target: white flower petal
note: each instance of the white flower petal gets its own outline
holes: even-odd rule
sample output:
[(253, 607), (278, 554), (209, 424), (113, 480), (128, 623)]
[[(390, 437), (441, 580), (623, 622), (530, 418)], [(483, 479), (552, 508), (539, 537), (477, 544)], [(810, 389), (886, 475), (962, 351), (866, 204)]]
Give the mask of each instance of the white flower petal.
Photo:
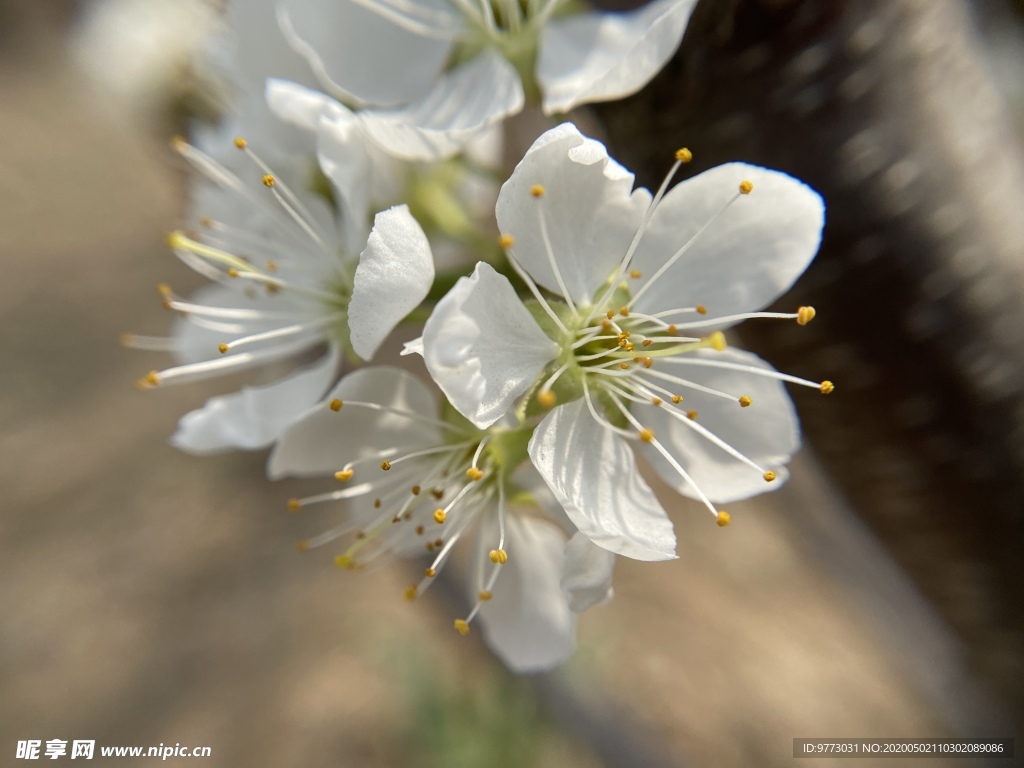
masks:
[[(415, 448), (440, 444), (442, 435), (438, 426), (391, 412), (383, 412), (351, 405), (335, 412), (328, 407), (328, 401), (335, 399), (378, 403), (397, 410), (436, 419), (437, 404), (431, 390), (413, 375), (395, 367), (377, 366), (359, 369), (345, 376), (325, 398), (287, 428), (269, 458), (267, 471), (269, 479), (276, 480), (288, 476), (308, 477), (329, 474), (341, 469), (344, 464), (392, 447)], [(381, 472), (379, 468), (371, 466), (357, 469), (355, 483), (370, 472)]]
[[(507, 562), (502, 566), (493, 591), (493, 598), (482, 605), (479, 616), (485, 639), (492, 650), (512, 670), (519, 673), (541, 672), (557, 666), (568, 660), (575, 648), (575, 617), (569, 608), (566, 596), (560, 585), (563, 563), (564, 538), (556, 527), (544, 521), (513, 514), (506, 517)], [(497, 536), (496, 523), (482, 526), (477, 556), (487, 563), (487, 550), (493, 547)]]
[(355, 273), (353, 290), (348, 309), (350, 338), (354, 351), (365, 360), (371, 358), (381, 343), (400, 321), (426, 297), (434, 278), (434, 268), (429, 243), (425, 234), (404, 204), (376, 214), (372, 231)]
[(316, 132), (321, 115), (334, 106), (340, 107), (345, 113), (349, 111), (329, 96), (294, 82), (269, 77), (266, 83), (265, 96), (268, 107), (277, 118), (290, 124), (308, 131)]
[(546, 114), (565, 112), (580, 104), (620, 99), (639, 91), (657, 74), (678, 48), (696, 0), (658, 0), (629, 13), (584, 13), (550, 21), (542, 31), (537, 69), (537, 77), (543, 92), (543, 109)]
[(537, 427), (528, 447), (531, 459), (577, 528), (597, 545), (617, 554), (641, 560), (665, 560), (675, 557), (676, 540), (671, 523), (654, 494), (638, 472), (634, 456), (627, 442), (592, 418), (583, 399), (553, 409)]
[(404, 356), (412, 354), (417, 354), (422, 357), (424, 353), (423, 341), (422, 336), (415, 339), (404, 343), (400, 355)]
[[(500, 191), (496, 207), (496, 215), (500, 231), (514, 237), (513, 254), (536, 282), (555, 293), (561, 293), (542, 233), (540, 217), (544, 215), (552, 253), (569, 294), (577, 305), (590, 305), (598, 289), (609, 279), (623, 257), (650, 201), (647, 190), (632, 191), (634, 178), (627, 170), (609, 157), (603, 145), (582, 135), (571, 123), (565, 123), (543, 134), (533, 145)], [(544, 187), (543, 197), (535, 197), (532, 193), (535, 184)]]
[(565, 544), (565, 564), (561, 582), (562, 589), (568, 593), (570, 609), (579, 614), (594, 606), (610, 601), (613, 596), (612, 577), (615, 561), (615, 555), (607, 550), (597, 546), (584, 534), (578, 532)]
[(524, 95), (519, 75), (508, 61), (489, 48), (444, 76), (427, 94), (406, 108), (392, 111), (363, 110), (357, 114), (365, 133), (390, 155), (406, 160), (439, 160), (455, 154), (490, 127), (523, 109)]
[[(700, 385), (751, 398), (752, 404), (744, 409), (735, 401), (677, 387), (685, 399), (678, 409), (697, 411), (699, 424), (764, 468), (775, 472), (778, 479), (768, 484), (757, 470), (738, 460), (682, 422), (668, 416), (669, 405), (644, 407), (637, 417), (654, 431), (659, 440), (714, 503), (727, 503), (779, 488), (788, 476), (785, 465), (800, 446), (799, 423), (792, 401), (784, 385), (778, 380), (736, 370), (682, 364), (665, 365), (663, 369)], [(753, 366), (766, 370), (773, 370), (770, 365), (751, 353), (734, 349), (719, 352), (704, 350), (685, 356), (694, 360)], [(697, 498), (692, 489), (652, 446), (642, 445), (643, 453), (664, 480), (686, 496)]]
[(178, 430), (171, 438), (171, 444), (185, 452), (198, 455), (212, 454), (234, 449), (254, 450), (267, 447), (278, 438), (289, 424), (300, 416), (319, 400), (333, 380), (341, 354), (337, 345), (332, 345), (320, 360), (270, 385), (257, 387), (245, 387), (236, 393), (212, 398), (201, 409), (190, 412), (180, 419)]
[(463, 277), (435, 307), (425, 326), (423, 336), (424, 359), (429, 372), (455, 408), (479, 428), (489, 427), (511, 409), (515, 400), (535, 382), (544, 368), (558, 353), (558, 345), (546, 336), (516, 294), (509, 281), (484, 262), (479, 262), (470, 278)]
[(637, 302), (634, 308), (645, 313), (704, 304), (708, 310), (708, 318), (761, 309), (785, 292), (806, 268), (818, 250), (824, 219), (824, 202), (814, 190), (783, 173), (741, 163), (731, 163), (711, 169), (674, 187), (661, 201), (635, 254), (633, 265), (648, 279), (737, 194), (740, 181), (749, 180), (755, 185), (751, 194), (741, 196), (696, 239), (684, 255)]
[[(331, 89), (365, 104), (388, 107), (411, 101), (430, 88), (446, 62), (457, 27), (450, 21), (446, 23), (448, 30), (435, 36), (422, 35), (352, 0), (280, 0), (278, 6), (281, 29), (293, 47)], [(421, 8), (427, 13), (454, 18), (441, 4), (420, 0), (408, 0), (409, 4)]]

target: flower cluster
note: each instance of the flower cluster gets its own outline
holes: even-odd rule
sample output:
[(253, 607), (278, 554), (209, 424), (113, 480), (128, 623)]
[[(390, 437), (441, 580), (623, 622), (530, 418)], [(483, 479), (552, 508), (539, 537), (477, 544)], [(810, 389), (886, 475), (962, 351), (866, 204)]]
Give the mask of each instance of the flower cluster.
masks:
[[(671, 184), (692, 154), (683, 148), (657, 192), (634, 187), (634, 177), (571, 122), (552, 123), (497, 190), (503, 119), (527, 107), (558, 114), (586, 102), (621, 98), (643, 87), (679, 45), (693, 0), (659, 0), (629, 14), (600, 14), (551, 0), (237, 0), (228, 10), (219, 66), (232, 114), (173, 145), (197, 172), (186, 225), (167, 238), (173, 254), (212, 283), (188, 298), (161, 285), (162, 303), (176, 314), (169, 337), (125, 336), (127, 345), (172, 352), (177, 364), (142, 377), (145, 389), (245, 370), (264, 379), (185, 414), (171, 442), (191, 454), (270, 447), (269, 478), (333, 476), (336, 488), (287, 502), (292, 511), (327, 502), (344, 503), (339, 525), (299, 544), (300, 551), (337, 543), (337, 565), (355, 569), (384, 557), (424, 557), (423, 576), (405, 592), (413, 600), (429, 588), (460, 540), (475, 542), (464, 572), (472, 607), (453, 624), (464, 635), (478, 621), (489, 646), (515, 671), (536, 671), (563, 663), (574, 650), (575, 614), (611, 598), (615, 555), (651, 561), (676, 557), (674, 526), (637, 468), (639, 454), (667, 484), (706, 507), (721, 527), (731, 521), (720, 505), (781, 486), (800, 432), (786, 382), (831, 392), (834, 385), (781, 374), (754, 355), (728, 347), (724, 331), (749, 318), (812, 320), (811, 306), (786, 313), (760, 311), (786, 292), (816, 254), (824, 219), (822, 199), (786, 174), (735, 162)], [(422, 336), (405, 344), (405, 353), (423, 357), (426, 377), (401, 367), (364, 365), (403, 322), (422, 323)]]

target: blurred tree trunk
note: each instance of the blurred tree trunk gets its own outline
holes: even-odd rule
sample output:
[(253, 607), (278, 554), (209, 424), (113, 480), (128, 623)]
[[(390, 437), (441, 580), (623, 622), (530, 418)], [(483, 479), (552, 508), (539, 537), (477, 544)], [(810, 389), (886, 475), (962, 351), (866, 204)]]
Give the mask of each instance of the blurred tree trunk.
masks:
[(824, 243), (816, 261), (779, 306), (791, 312), (804, 303), (818, 308), (818, 317), (807, 329), (765, 320), (742, 326), (743, 341), (783, 370), (815, 380), (832, 379), (838, 388), (828, 399), (794, 392), (807, 435), (848, 497), (967, 644), (975, 667), (1017, 714), (1024, 711), (1021, 555), (1024, 543), (1024, 232), (1021, 149), (979, 56), (967, 6), (950, 0), (701, 0), (679, 52), (660, 76), (638, 96), (598, 108), (616, 156), (648, 187), (659, 183), (677, 146), (694, 151), (693, 173), (726, 161), (741, 160), (784, 170), (821, 191), (828, 206)]

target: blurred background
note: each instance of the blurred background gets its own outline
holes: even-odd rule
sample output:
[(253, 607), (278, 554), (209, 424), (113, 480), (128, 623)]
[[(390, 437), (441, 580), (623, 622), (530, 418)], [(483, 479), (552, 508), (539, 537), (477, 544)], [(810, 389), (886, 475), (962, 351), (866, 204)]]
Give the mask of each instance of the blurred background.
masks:
[(454, 590), (437, 589), (412, 605), (401, 598), (413, 566), (399, 564), (359, 573), (339, 572), (326, 553), (297, 554), (294, 541), (329, 527), (333, 512), (288, 514), (284, 500), (319, 486), (264, 481), (262, 454), (188, 457), (166, 444), (180, 414), (237, 381), (140, 393), (133, 382), (162, 359), (117, 346), (121, 331), (161, 333), (167, 321), (154, 286), (168, 280), (183, 292), (199, 283), (162, 244), (181, 216), (187, 178), (166, 145), (191, 116), (211, 110), (189, 64), (217, 22), (217, 4), (195, 0), (0, 0), (0, 393), (0, 753), (11, 763), (18, 739), (95, 739), (98, 745), (207, 744), (212, 766), (771, 766), (791, 764), (793, 737), (1014, 736), (1024, 710), (1020, 564), (1024, 507), (1024, 230), (1021, 149), (1024, 121), (1021, 6), (1000, 0), (743, 0), (701, 1), (679, 53), (662, 76), (631, 100), (595, 110), (613, 151), (647, 185), (656, 184), (677, 145), (693, 148), (696, 167), (739, 158), (787, 170), (823, 192), (830, 209), (823, 253), (785, 304), (818, 307), (813, 333), (748, 332), (746, 342), (785, 371), (838, 383), (831, 399), (795, 394), (807, 441), (781, 491), (730, 508), (735, 525), (719, 530), (689, 503), (656, 486), (676, 522), (681, 558), (669, 563), (618, 562), (614, 601), (582, 616), (575, 659), (556, 673), (515, 679), (476, 640), (453, 633), (450, 618), (462, 611)]

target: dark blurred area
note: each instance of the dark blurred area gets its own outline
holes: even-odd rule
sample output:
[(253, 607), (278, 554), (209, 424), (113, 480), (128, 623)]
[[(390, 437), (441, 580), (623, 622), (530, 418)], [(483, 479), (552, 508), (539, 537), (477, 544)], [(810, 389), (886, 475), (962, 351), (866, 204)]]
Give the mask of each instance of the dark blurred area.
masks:
[(694, 150), (693, 171), (737, 158), (786, 170), (823, 192), (829, 208), (824, 251), (783, 305), (813, 304), (819, 315), (808, 327), (746, 324), (743, 340), (781, 370), (838, 384), (831, 398), (796, 393), (809, 447), (798, 456), (785, 489), (733, 507), (730, 529), (708, 526), (689, 504), (656, 487), (676, 521), (681, 559), (670, 563), (619, 562), (613, 602), (582, 617), (577, 657), (562, 671), (513, 679), (477, 641), (451, 632), (459, 596), (439, 589), (411, 606), (400, 598), (409, 574), (402, 563), (360, 574), (340, 573), (327, 557), (297, 555), (292, 542), (331, 526), (334, 511), (296, 517), (284, 512), (284, 499), (321, 487), (267, 483), (259, 453), (195, 459), (166, 445), (178, 416), (234, 382), (142, 393), (132, 384), (159, 356), (116, 347), (121, 330), (161, 333), (168, 322), (153, 286), (168, 279), (184, 292), (197, 283), (161, 243), (180, 216), (186, 177), (165, 146), (198, 102), (186, 67), (164, 85), (114, 92), (81, 64), (81, 30), (98, 4), (60, 0), (0, 0), (0, 317), (8, 330), (0, 338), (0, 617), (0, 763), (21, 739), (96, 739), (98, 744), (210, 744), (214, 757), (170, 764), (348, 766), (790, 766), (793, 737), (1010, 736), (1022, 713), (1021, 582), (1018, 575), (1024, 505), (1024, 324), (1020, 136), (1020, 3), (981, 0), (701, 0), (683, 45), (668, 69), (640, 95), (596, 110), (617, 157), (647, 186), (658, 185), (678, 145)]
[(930, 0), (729, 0), (699, 4), (677, 57), (647, 89), (623, 103), (599, 108), (616, 151), (647, 185), (656, 184), (665, 167), (666, 148), (684, 144), (695, 149), (694, 172), (734, 159), (785, 170), (823, 193), (829, 210), (821, 253), (779, 308), (812, 304), (819, 316), (804, 335), (770, 323), (745, 323), (741, 334), (750, 345), (783, 370), (838, 383), (836, 398), (800, 403), (805, 432), (848, 499), (969, 646), (973, 666), (1018, 718), (1024, 713), (1024, 582), (1019, 577), (1024, 541), (1024, 229), (1020, 122), (1022, 69), (1020, 5), (991, 1), (971, 4)]

